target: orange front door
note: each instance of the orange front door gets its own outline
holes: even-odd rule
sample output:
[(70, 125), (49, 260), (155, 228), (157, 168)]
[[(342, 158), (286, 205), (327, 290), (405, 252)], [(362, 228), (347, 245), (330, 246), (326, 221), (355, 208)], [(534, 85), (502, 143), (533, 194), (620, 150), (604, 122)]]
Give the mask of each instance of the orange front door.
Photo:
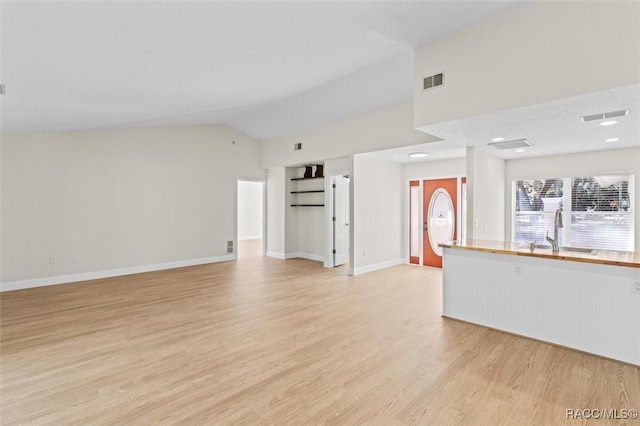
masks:
[(457, 178), (448, 178), (450, 179), (423, 180), (423, 262), (424, 266), (442, 267), (442, 256), (435, 251), (440, 251), (437, 246), (438, 243), (450, 240), (455, 240), (457, 233)]

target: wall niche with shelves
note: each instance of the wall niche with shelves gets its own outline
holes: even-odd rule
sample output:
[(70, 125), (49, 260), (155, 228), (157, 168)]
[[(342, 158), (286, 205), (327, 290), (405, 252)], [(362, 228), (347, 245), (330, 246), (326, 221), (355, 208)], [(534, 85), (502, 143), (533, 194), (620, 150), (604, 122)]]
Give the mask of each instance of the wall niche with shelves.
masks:
[(290, 193), (292, 197), (292, 201), (290, 205), (293, 207), (324, 207), (324, 177), (322, 164), (309, 164), (300, 167), (300, 173), (302, 176), (291, 178), (292, 183)]

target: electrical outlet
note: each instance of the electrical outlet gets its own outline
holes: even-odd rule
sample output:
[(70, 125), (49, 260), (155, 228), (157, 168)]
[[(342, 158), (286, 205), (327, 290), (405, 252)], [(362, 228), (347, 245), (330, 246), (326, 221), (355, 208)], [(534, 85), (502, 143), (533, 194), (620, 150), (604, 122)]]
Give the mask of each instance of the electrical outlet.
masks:
[(49, 256), (49, 264), (55, 264), (56, 262), (56, 257), (52, 255), (53, 256)]
[(519, 265), (514, 265), (513, 271), (514, 275), (519, 276), (523, 275), (522, 274), (522, 267)]
[(636, 282), (632, 284), (632, 294), (640, 294), (640, 281), (636, 281)]

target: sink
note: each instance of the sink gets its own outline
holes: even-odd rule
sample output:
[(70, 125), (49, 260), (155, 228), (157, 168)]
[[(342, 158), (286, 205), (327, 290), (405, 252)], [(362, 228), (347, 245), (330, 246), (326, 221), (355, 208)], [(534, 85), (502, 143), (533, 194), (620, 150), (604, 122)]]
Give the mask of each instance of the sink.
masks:
[[(562, 246), (558, 249), (560, 249), (560, 253), (564, 252), (585, 254), (590, 255), (597, 255), (599, 251), (598, 249), (593, 249), (577, 247), (568, 247)], [(543, 244), (535, 244), (535, 249), (547, 250), (551, 250), (551, 246)], [(522, 246), (522, 248), (530, 248), (529, 244)]]
[(584, 248), (576, 247), (560, 247), (560, 251), (562, 252), (563, 251), (579, 253), (585, 254), (594, 255), (598, 254), (599, 250), (595, 249)]

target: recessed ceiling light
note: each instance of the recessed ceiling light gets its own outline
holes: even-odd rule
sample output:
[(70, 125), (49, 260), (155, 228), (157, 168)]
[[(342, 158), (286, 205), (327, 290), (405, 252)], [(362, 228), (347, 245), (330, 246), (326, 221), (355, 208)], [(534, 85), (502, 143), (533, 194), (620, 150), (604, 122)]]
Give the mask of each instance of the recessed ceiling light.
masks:
[(409, 154), (410, 157), (415, 158), (419, 158), (428, 157), (429, 154), (425, 152), (416, 152)]
[(515, 149), (516, 154), (517, 153), (520, 153), (525, 152), (525, 149), (523, 148), (518, 148), (520, 149)]
[(505, 140), (505, 138), (503, 137), (496, 137), (491, 140), (494, 142), (500, 142)]
[(615, 142), (619, 141), (619, 138), (610, 138), (605, 140), (607, 141), (605, 142)]
[(598, 124), (601, 126), (608, 126), (612, 125), (617, 124), (617, 121), (615, 120), (607, 120), (609, 121), (605, 121)]

